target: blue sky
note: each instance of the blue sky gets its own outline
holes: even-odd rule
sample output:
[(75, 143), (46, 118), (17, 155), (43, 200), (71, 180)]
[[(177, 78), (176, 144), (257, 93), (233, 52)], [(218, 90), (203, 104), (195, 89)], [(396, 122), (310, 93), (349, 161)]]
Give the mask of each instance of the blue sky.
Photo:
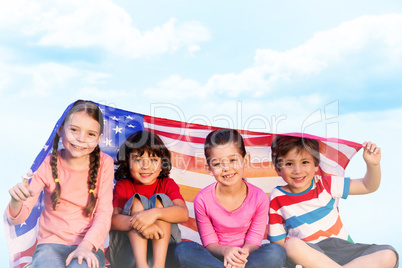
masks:
[[(357, 142), (372, 140), (382, 148), (383, 182), (378, 192), (365, 196), (353, 196), (341, 202), (341, 216), (354, 241), (392, 244), (402, 253), (401, 230), (393, 227), (402, 221), (401, 196), (398, 192), (402, 185), (397, 168), (402, 161), (396, 145), (402, 132), (402, 7), (402, 3), (396, 0), (374, 1), (295, 1), (208, 1), (106, 1), (50, 1), (0, 0), (0, 117), (2, 124), (0, 143), (3, 154), (0, 163), (4, 191), (0, 198), (3, 211), (9, 199), (7, 190), (19, 181), (20, 175), (26, 171), (46, 140), (54, 124), (68, 105), (77, 99), (90, 99), (101, 103), (144, 114), (204, 124), (279, 133), (304, 131), (310, 134), (348, 139)], [(360, 153), (350, 163), (346, 175), (356, 178), (364, 175), (365, 166)], [(7, 247), (3, 231), (0, 237), (1, 267), (8, 265)]]

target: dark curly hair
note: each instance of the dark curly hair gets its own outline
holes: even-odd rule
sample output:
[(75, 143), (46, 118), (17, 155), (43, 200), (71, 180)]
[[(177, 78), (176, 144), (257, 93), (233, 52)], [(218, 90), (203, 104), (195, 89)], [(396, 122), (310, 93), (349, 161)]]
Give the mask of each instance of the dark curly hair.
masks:
[(161, 158), (161, 166), (162, 170), (157, 178), (164, 178), (169, 177), (170, 171), (172, 166), (171, 161), (171, 154), (160, 137), (155, 133), (148, 131), (139, 131), (132, 134), (126, 139), (120, 147), (117, 156), (115, 163), (118, 167), (115, 172), (115, 180), (118, 181), (122, 179), (128, 179), (133, 180), (130, 174), (130, 154), (134, 152), (138, 153), (141, 157), (146, 151), (150, 155), (154, 155)]

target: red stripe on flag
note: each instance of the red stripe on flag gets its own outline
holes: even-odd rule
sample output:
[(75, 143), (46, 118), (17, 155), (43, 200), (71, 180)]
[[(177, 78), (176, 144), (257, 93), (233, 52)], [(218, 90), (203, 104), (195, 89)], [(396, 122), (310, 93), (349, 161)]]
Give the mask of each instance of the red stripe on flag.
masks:
[(318, 168), (318, 172), (317, 170), (316, 175), (323, 176), (330, 176), (334, 174), (326, 173), (325, 170), (324, 172), (320, 166)]
[(321, 141), (319, 141), (319, 150), (321, 154), (325, 155), (327, 158), (332, 160), (343, 167), (347, 165), (348, 164), (350, 160), (348, 156), (346, 156), (343, 152), (332, 147)]
[(198, 232), (198, 231), (195, 218), (193, 218), (189, 217), (188, 221), (184, 222), (185, 223), (180, 223), (180, 225), (184, 226), (196, 232)]
[[(15, 254), (14, 257), (14, 262), (16, 262), (21, 259), (19, 258), (28, 257), (32, 257), (33, 254), (35, 250), (37, 245), (37, 241), (35, 241), (35, 244), (26, 250)], [(14, 266), (14, 267), (18, 267), (22, 268), (28, 263), (26, 262), (22, 262), (24, 263), (20, 263), (18, 266)]]
[(196, 137), (183, 134), (172, 133), (158, 130), (150, 128), (145, 128), (145, 130), (149, 130), (161, 136), (163, 136), (171, 139), (180, 141), (187, 142), (202, 144), (204, 143), (205, 138)]
[(211, 130), (220, 129), (217, 127), (215, 127), (197, 124), (192, 123), (188, 123), (179, 121), (149, 116), (145, 115), (142, 120), (146, 123), (158, 125), (163, 126), (179, 128), (188, 129), (195, 129), (208, 130), (213, 131)]

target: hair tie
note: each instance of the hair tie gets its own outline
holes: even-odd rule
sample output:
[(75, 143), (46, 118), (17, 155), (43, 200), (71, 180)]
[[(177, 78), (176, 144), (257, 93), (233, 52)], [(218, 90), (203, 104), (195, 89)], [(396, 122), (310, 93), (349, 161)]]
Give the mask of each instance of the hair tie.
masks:
[(89, 193), (94, 193), (94, 191), (95, 190), (91, 189), (90, 188)]
[(53, 180), (57, 183), (59, 182), (59, 179), (57, 178)]

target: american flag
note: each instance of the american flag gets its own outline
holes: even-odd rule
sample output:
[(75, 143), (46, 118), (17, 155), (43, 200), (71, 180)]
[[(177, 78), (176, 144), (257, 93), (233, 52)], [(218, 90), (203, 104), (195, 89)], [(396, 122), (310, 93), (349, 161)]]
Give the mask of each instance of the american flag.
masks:
[[(115, 159), (120, 144), (131, 134), (140, 130), (148, 130), (153, 131), (161, 137), (171, 152), (173, 166), (170, 177), (174, 179), (180, 188), (189, 210), (190, 216), (188, 221), (180, 225), (183, 240), (201, 242), (196, 227), (193, 205), (194, 198), (198, 191), (215, 181), (213, 177), (207, 173), (204, 167), (206, 162), (204, 157), (203, 148), (204, 138), (213, 130), (218, 129), (218, 127), (183, 122), (148, 116), (97, 103), (103, 113), (105, 122), (104, 134), (100, 143), (101, 150)], [(272, 165), (270, 146), (276, 135), (284, 135), (318, 139), (320, 146), (321, 162), (318, 173), (322, 175), (327, 174), (344, 176), (345, 169), (351, 159), (361, 148), (361, 144), (335, 138), (325, 138), (302, 133), (273, 134), (269, 133), (244, 130), (237, 130), (242, 134), (247, 150), (251, 157), (251, 165), (245, 172), (245, 176), (249, 182), (263, 189), (268, 195), (273, 188), (284, 183), (282, 179), (278, 177)], [(9, 249), (10, 267), (22, 267), (31, 261), (31, 257), (36, 247), (36, 235), (38, 231), (38, 220), (43, 207), (43, 192), (29, 217), (23, 224), (14, 226), (10, 225), (4, 213), (4, 221)], [(73, 104), (70, 104), (66, 109), (56, 124), (49, 138), (31, 166), (31, 170), (35, 172), (45, 158), (50, 153), (53, 139), (55, 134)], [(103, 246), (108, 247), (108, 239)]]

